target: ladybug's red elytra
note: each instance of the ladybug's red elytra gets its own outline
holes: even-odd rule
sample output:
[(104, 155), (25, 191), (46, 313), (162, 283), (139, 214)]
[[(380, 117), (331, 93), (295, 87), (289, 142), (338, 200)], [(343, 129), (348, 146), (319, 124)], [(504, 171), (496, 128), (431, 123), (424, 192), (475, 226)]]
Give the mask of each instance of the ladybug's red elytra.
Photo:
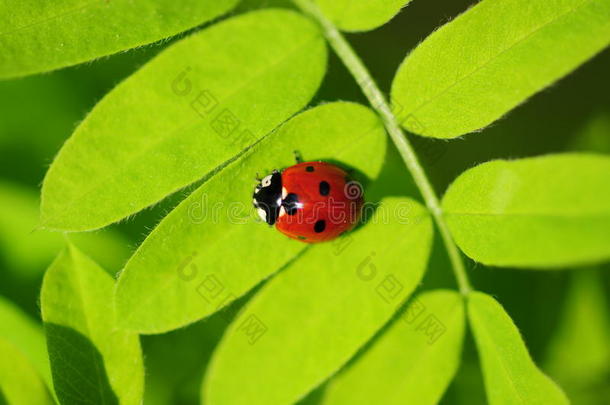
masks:
[(274, 225), (281, 232), (291, 238), (308, 243), (315, 243), (333, 240), (343, 233), (352, 229), (360, 218), (364, 200), (361, 186), (356, 182), (351, 180), (349, 174), (341, 168), (331, 163), (316, 161), (298, 163), (281, 171), (275, 170), (260, 181), (255, 188), (253, 196), (253, 204), (262, 220), (270, 225)]

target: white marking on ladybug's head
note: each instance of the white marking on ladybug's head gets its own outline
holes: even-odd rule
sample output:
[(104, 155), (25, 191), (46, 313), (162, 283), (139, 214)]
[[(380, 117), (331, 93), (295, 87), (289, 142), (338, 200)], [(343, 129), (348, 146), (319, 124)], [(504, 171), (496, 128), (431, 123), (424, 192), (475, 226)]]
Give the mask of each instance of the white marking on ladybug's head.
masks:
[(286, 197), (288, 193), (285, 187), (282, 187), (282, 199), (286, 198)]
[(280, 209), (279, 213), (279, 217), (281, 217), (285, 215), (286, 213), (284, 206), (281, 206)]
[(262, 187), (267, 187), (271, 185), (272, 175), (267, 175), (269, 176), (264, 177), (261, 182)]
[(265, 210), (261, 208), (258, 208), (257, 211), (258, 214), (261, 219), (265, 222), (266, 222), (267, 218), (267, 214)]

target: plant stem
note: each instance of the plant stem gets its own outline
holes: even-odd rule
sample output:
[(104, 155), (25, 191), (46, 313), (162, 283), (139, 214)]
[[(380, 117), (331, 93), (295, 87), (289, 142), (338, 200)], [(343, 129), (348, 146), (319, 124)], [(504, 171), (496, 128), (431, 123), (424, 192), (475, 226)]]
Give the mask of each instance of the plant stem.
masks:
[(445, 246), (461, 293), (466, 296), (472, 289), (459, 251), (450, 233), (444, 218), (438, 198), (420, 163), (418, 158), (414, 151), (412, 146), (400, 127), (384, 96), (361, 60), (344, 37), (338, 30), (332, 22), (328, 20), (315, 4), (309, 0), (292, 0), (303, 12), (314, 18), (321, 26), (327, 39), (331, 46), (355, 79), (372, 106), (381, 117), (390, 136), (412, 176), (422, 195), (428, 208), (431, 213), (438, 228)]

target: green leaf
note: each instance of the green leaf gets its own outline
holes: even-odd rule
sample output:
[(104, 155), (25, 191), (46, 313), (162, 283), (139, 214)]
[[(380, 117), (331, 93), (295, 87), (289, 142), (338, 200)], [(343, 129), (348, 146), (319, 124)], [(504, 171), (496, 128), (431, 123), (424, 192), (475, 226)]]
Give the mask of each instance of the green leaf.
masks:
[(62, 251), (45, 275), (41, 295), (41, 306), (55, 391), (61, 403), (140, 404), (142, 400), (144, 372), (138, 336), (120, 330), (117, 326), (112, 304), (113, 280), (101, 267), (71, 245), (66, 250)]
[(336, 160), (361, 172), (369, 178), (375, 178), (381, 169), (384, 157), (386, 137), (381, 121), (371, 110), (358, 104), (338, 102), (323, 105), (309, 110), (297, 116), (261, 141), (240, 158), (203, 184), (166, 217), (149, 236), (128, 262), (119, 279), (115, 299), (120, 322), (124, 327), (144, 333), (159, 333), (174, 329), (195, 321), (220, 309), (290, 262), (305, 248), (305, 244), (287, 238), (274, 229), (261, 223), (252, 207), (252, 195), (255, 184), (254, 177), (294, 164), (293, 150), (298, 150), (305, 160)]
[(374, 404), (382, 398), (385, 405), (402, 404), (434, 405), (438, 403), (455, 374), (460, 363), (461, 351), (464, 332), (464, 307), (462, 297), (456, 292), (445, 290), (435, 290), (418, 295), (401, 315), (356, 361), (327, 384), (322, 404)]
[(395, 77), (392, 90), (393, 108), (406, 129), (417, 134), (438, 138), (453, 138), (482, 128), (492, 123), (536, 93), (572, 71), (607, 46), (610, 41), (610, 0), (484, 0), (432, 34), (406, 58)]
[[(45, 269), (65, 244), (62, 235), (38, 230), (39, 207), (38, 194), (35, 189), (26, 187), (8, 182), (0, 181), (0, 250), (8, 270), (20, 279), (30, 279), (41, 275)], [(106, 230), (100, 232), (76, 234), (72, 238), (74, 243), (93, 257), (103, 265), (115, 272), (121, 268), (130, 254), (128, 243), (123, 236), (114, 231)]]
[(4, 403), (3, 400), (8, 404), (13, 405), (53, 405), (54, 402), (46, 386), (36, 370), (25, 355), (11, 343), (0, 337), (0, 357), (2, 360), (0, 363), (0, 403)]
[(429, 257), (432, 239), (431, 221), (425, 209), (415, 201), (405, 198), (391, 198), (382, 201), (371, 220), (359, 230), (342, 239), (307, 250), (301, 258), (266, 284), (246, 306), (227, 330), (213, 358), (207, 374), (202, 394), (205, 402), (217, 405), (291, 404), (296, 402), (344, 365), (392, 316), (421, 280)]
[(345, 31), (365, 31), (373, 29), (383, 25), (392, 19), (400, 11), (402, 7), (406, 6), (411, 0), (369, 0), (363, 1), (341, 0), (316, 0), (322, 11), (327, 17), (333, 21), (336, 26)]
[(568, 400), (558, 386), (538, 369), (531, 358), (520, 335), (518, 330), (509, 316), (498, 302), (484, 293), (472, 292), (468, 300), (468, 315), (481, 360), (489, 405), (506, 405), (510, 404), (535, 405), (546, 405), (569, 404)]
[(37, 0), (22, 0), (17, 3), (7, 2), (0, 3), (0, 19), (3, 23), (0, 35), (0, 78), (15, 77), (61, 68), (150, 43), (174, 35), (224, 14), (237, 4), (239, 0), (202, 0), (194, 2), (183, 0), (149, 0), (136, 2), (124, 0), (68, 0), (49, 2), (41, 2)]
[(315, 92), (325, 72), (326, 50), (320, 31), (314, 23), (292, 11), (266, 10), (242, 15), (223, 22), (174, 44), (113, 90), (99, 103), (66, 143), (48, 171), (42, 190), (42, 225), (49, 228), (77, 231), (99, 228), (121, 219), (159, 201), (169, 194), (193, 182), (239, 154), (307, 104)]
[(29, 361), (50, 387), (52, 386), (50, 368), (43, 330), (41, 325), (32, 319), (13, 303), (0, 296), (0, 330), (0, 339), (14, 345)]
[(476, 357), (476, 349), (474, 349), (474, 343), (468, 338), (462, 357), (460, 367), (441, 404), (462, 405), (489, 405), (486, 398), (485, 389), (478, 357)]
[(487, 162), (465, 172), (450, 186), (442, 202), (449, 227), (459, 247), (471, 258), (488, 265), (543, 268), (563, 267), (575, 264), (600, 261), (610, 259), (610, 160), (607, 156), (590, 154), (561, 154), (511, 161), (500, 160)]

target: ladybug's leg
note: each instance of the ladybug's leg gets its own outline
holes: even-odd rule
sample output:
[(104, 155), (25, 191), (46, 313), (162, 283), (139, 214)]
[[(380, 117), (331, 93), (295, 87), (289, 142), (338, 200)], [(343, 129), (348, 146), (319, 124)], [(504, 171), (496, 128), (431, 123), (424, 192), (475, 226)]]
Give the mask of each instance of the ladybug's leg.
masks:
[(302, 163), (303, 161), (302, 157), (299, 151), (295, 150), (296, 151), (293, 151), (294, 156), (297, 163)]
[(258, 172), (257, 171), (255, 178), (256, 181), (259, 182), (262, 180)]

